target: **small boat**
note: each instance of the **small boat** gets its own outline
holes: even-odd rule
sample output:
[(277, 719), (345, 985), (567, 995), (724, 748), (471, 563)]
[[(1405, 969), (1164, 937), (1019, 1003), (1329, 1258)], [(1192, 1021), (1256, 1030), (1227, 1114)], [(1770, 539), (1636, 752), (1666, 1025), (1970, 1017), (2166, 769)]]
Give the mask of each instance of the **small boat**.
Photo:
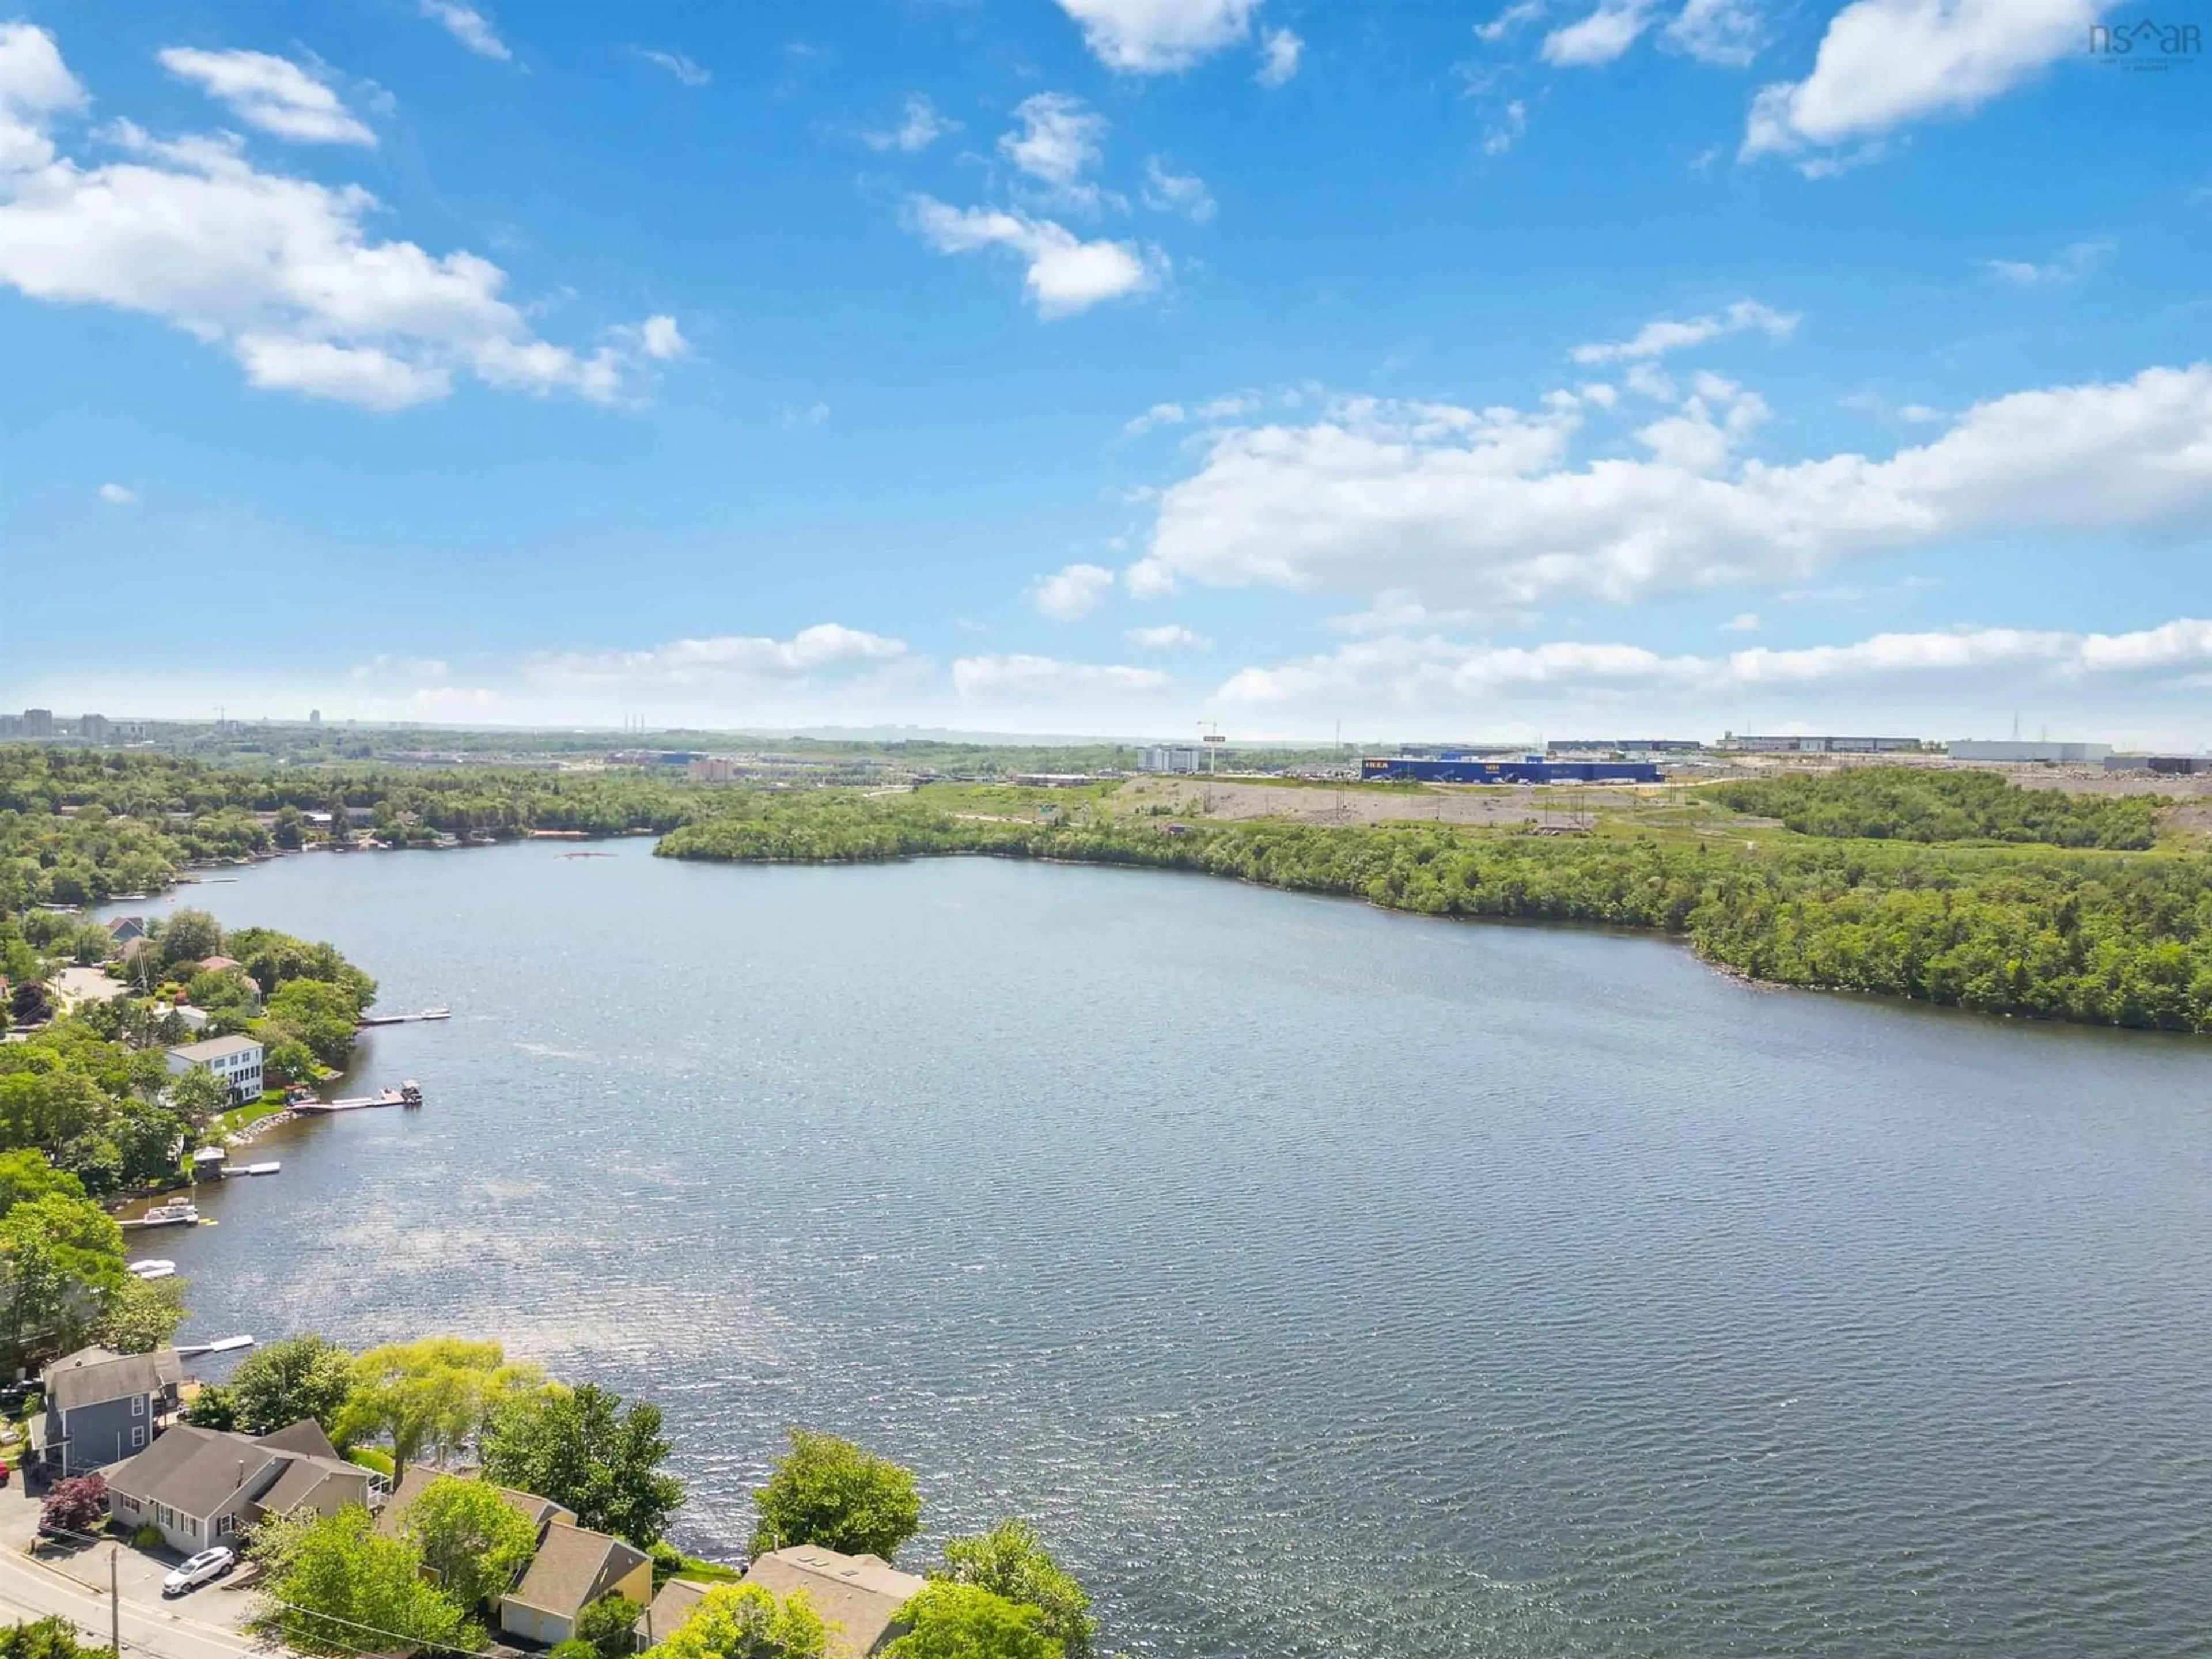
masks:
[(418, 1108), (423, 1103), (422, 1091), (418, 1084), (413, 1079), (408, 1079), (401, 1085), (399, 1095), (402, 1104), (409, 1109)]
[(268, 1161), (244, 1166), (243, 1174), (251, 1176), (270, 1176), (281, 1172), (282, 1165), (280, 1161)]
[(164, 1259), (145, 1259), (128, 1263), (126, 1270), (135, 1276), (143, 1279), (155, 1279), (173, 1276), (176, 1271), (176, 1265), (173, 1261)]
[(428, 1021), (450, 1019), (452, 1012), (449, 1006), (441, 1006), (423, 1010), (419, 1016), (421, 1019)]
[(195, 1205), (187, 1201), (171, 1201), (150, 1207), (140, 1218), (120, 1224), (147, 1228), (170, 1225), (198, 1225), (201, 1218)]

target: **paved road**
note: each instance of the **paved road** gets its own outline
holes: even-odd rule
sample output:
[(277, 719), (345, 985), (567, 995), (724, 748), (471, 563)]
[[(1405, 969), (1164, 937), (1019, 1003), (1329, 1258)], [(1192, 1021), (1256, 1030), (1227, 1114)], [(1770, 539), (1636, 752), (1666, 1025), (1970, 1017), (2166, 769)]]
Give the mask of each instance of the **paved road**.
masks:
[[(246, 1654), (265, 1659), (283, 1652), (279, 1647), (191, 1617), (185, 1602), (175, 1609), (137, 1604), (126, 1598), (122, 1609), (121, 1629), (125, 1656), (143, 1656), (147, 1659), (238, 1659)], [(106, 1595), (87, 1589), (70, 1578), (11, 1552), (0, 1552), (0, 1614), (34, 1618), (59, 1613), (74, 1620), (90, 1640), (104, 1646), (109, 1640), (111, 1612)]]

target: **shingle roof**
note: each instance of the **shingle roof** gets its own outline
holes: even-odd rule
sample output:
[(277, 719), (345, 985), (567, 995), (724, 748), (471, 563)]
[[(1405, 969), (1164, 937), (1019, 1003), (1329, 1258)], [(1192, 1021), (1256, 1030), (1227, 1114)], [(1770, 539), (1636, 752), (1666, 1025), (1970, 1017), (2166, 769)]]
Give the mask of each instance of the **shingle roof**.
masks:
[(863, 1659), (880, 1642), (905, 1602), (925, 1588), (925, 1579), (898, 1571), (874, 1555), (849, 1556), (821, 1547), (795, 1546), (759, 1556), (749, 1566), (742, 1582), (759, 1584), (780, 1596), (801, 1589), (830, 1628), (829, 1647), (836, 1659)]
[(321, 1509), (325, 1500), (325, 1488), (335, 1482), (346, 1490), (343, 1495), (357, 1502), (365, 1497), (368, 1471), (337, 1459), (304, 1455), (295, 1460), (269, 1490), (254, 1501), (267, 1513), (285, 1514), (305, 1504)]
[(319, 1424), (312, 1419), (302, 1419), (276, 1431), (259, 1437), (259, 1443), (273, 1449), (336, 1460), (337, 1455), (334, 1446)]
[(108, 1474), (110, 1486), (134, 1498), (161, 1504), (189, 1516), (204, 1518), (215, 1513), (233, 1492), (251, 1484), (284, 1455), (240, 1435), (180, 1425), (161, 1434), (149, 1447)]
[(66, 1413), (101, 1403), (159, 1393), (166, 1384), (176, 1382), (181, 1372), (173, 1349), (161, 1353), (123, 1356), (96, 1347), (80, 1351), (49, 1365), (42, 1374), (41, 1383), (50, 1405)]
[(672, 1578), (663, 1584), (646, 1610), (635, 1623), (634, 1630), (637, 1638), (649, 1645), (665, 1639), (683, 1623), (707, 1593), (708, 1585)]
[(548, 1526), (526, 1574), (507, 1599), (541, 1611), (571, 1619), (597, 1598), (603, 1586), (650, 1559), (623, 1540), (556, 1520)]

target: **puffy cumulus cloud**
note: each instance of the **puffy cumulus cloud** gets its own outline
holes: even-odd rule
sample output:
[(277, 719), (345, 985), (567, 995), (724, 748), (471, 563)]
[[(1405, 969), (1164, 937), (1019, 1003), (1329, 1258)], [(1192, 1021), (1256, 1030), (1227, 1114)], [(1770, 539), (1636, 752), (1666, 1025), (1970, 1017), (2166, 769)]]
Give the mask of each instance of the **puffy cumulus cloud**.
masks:
[(1799, 313), (1784, 313), (1747, 297), (1735, 301), (1721, 312), (1686, 319), (1659, 319), (1647, 323), (1626, 341), (1578, 344), (1568, 353), (1572, 362), (1585, 365), (1654, 360), (1673, 351), (1701, 345), (1725, 336), (1755, 331), (1776, 340), (1790, 338), (1802, 318)]
[(1128, 629), (1127, 637), (1144, 648), (1154, 650), (1169, 650), (1180, 648), (1203, 649), (1210, 647), (1210, 640), (1182, 625), (1170, 623)]
[(159, 62), (173, 75), (198, 85), (250, 125), (279, 137), (303, 142), (375, 145), (375, 135), (319, 76), (284, 58), (242, 49), (220, 52), (173, 46), (158, 53)]
[(1735, 67), (1747, 65), (1757, 55), (1765, 38), (1765, 23), (1759, 6), (1751, 0), (1687, 0), (1664, 29), (1665, 44), (1703, 62)]
[(1172, 592), (1181, 581), (1360, 593), (1401, 587), (1427, 604), (1526, 605), (1567, 593), (1625, 600), (1655, 592), (1798, 580), (1842, 560), (1992, 533), (2078, 534), (2154, 542), (2199, 534), (2212, 518), (2212, 362), (2147, 370), (2130, 380), (2017, 392), (1972, 406), (1929, 441), (1881, 459), (1846, 453), (1781, 465), (1749, 460), (1723, 467), (1679, 433), (1645, 434), (1652, 457), (1565, 463), (1582, 416), (1577, 399), (1558, 393), (1536, 411), (1339, 399), (1310, 424), (1242, 426), (1217, 435), (1193, 474), (1162, 490), (1149, 549), (1128, 574), (1133, 592)]
[(436, 256), (411, 241), (373, 240), (364, 224), (380, 205), (367, 191), (261, 170), (228, 135), (157, 140), (126, 120), (108, 131), (124, 158), (89, 166), (57, 155), (48, 131), (53, 117), (82, 101), (48, 35), (18, 25), (0, 36), (0, 279), (35, 300), (105, 305), (158, 318), (233, 354), (252, 383), (391, 410), (446, 395), (462, 372), (490, 386), (619, 403), (635, 393), (641, 358), (672, 355), (674, 323), (657, 317), (583, 349), (538, 338), (520, 308), (504, 297), (505, 272), (466, 251)]
[(928, 97), (919, 93), (908, 95), (903, 106), (902, 118), (896, 125), (862, 133), (863, 142), (876, 150), (915, 154), (927, 149), (940, 137), (959, 131), (962, 124), (941, 114)]
[[(1753, 100), (1740, 153), (1742, 158), (1856, 143), (1872, 147), (1893, 130), (1927, 116), (1969, 112), (2057, 61), (2085, 51), (2090, 27), (2110, 0), (1853, 0), (1831, 18), (1807, 78), (1766, 86)], [(1879, 151), (1869, 147), (1852, 158), (1821, 158), (1804, 168), (1813, 176), (1825, 176)]]
[(1425, 710), (1528, 697), (1565, 702), (1580, 697), (1663, 696), (1683, 707), (1725, 695), (1912, 683), (1923, 688), (1948, 682), (2045, 680), (2079, 684), (2085, 677), (2138, 674), (2212, 663), (2212, 620), (2180, 619), (2140, 633), (2107, 635), (1985, 628), (1879, 635), (1849, 644), (1787, 649), (1752, 647), (1723, 655), (1663, 654), (1638, 646), (1564, 641), (1504, 647), (1401, 634), (1355, 641), (1333, 652), (1274, 666), (1242, 669), (1219, 689), (1216, 702), (1250, 710), (1327, 708), (1351, 700), (1365, 708)]
[(1601, 0), (1601, 4), (1579, 20), (1551, 31), (1543, 41), (1540, 54), (1547, 63), (1565, 66), (1595, 66), (1612, 62), (1627, 51), (1654, 21), (1655, 0)]
[(1164, 671), (1126, 665), (1079, 664), (1031, 654), (962, 656), (952, 664), (951, 677), (955, 690), (966, 698), (1040, 702), (1107, 696), (1121, 696), (1152, 694), (1166, 689), (1171, 678)]
[(1057, 620), (1074, 620), (1095, 610), (1111, 592), (1115, 578), (1112, 570), (1095, 564), (1078, 562), (1069, 564), (1055, 574), (1038, 578), (1027, 591), (1030, 602), (1040, 613)]
[(1174, 73), (1188, 69), (1205, 57), (1247, 39), (1261, 0), (1057, 0), (1062, 10), (1080, 26), (1087, 47), (1107, 67), (1133, 74)]
[(821, 623), (801, 629), (786, 641), (766, 636), (721, 635), (680, 640), (645, 650), (541, 653), (525, 661), (525, 678), (540, 685), (706, 687), (729, 682), (793, 683), (842, 676), (897, 664), (908, 655), (902, 641), (832, 623)]
[(1496, 44), (1515, 34), (1525, 26), (1540, 20), (1548, 11), (1547, 0), (1516, 0), (1488, 20), (1474, 27), (1474, 35), (1486, 44)]
[(1304, 45), (1303, 39), (1288, 28), (1279, 28), (1266, 32), (1261, 41), (1261, 64), (1253, 78), (1260, 84), (1270, 88), (1281, 87), (1296, 76), (1300, 64)]
[(1054, 196), (1096, 207), (1098, 200), (1097, 187), (1085, 181), (1084, 175), (1101, 163), (1109, 123), (1074, 96), (1055, 93), (1040, 93), (1025, 99), (1013, 112), (1018, 126), (1000, 137), (997, 145), (1001, 154), (1020, 171), (1051, 187)]
[(420, 0), (421, 15), (446, 28), (460, 44), (474, 53), (497, 61), (508, 61), (513, 54), (495, 32), (489, 20), (481, 12), (459, 0)]
[(909, 204), (910, 222), (925, 240), (943, 253), (961, 253), (996, 247), (1013, 252), (1025, 262), (1024, 285), (1031, 303), (1042, 317), (1054, 318), (1079, 313), (1104, 301), (1147, 291), (1158, 286), (1169, 267), (1164, 253), (1131, 242), (1098, 240), (1085, 241), (1056, 222), (999, 210), (982, 208), (957, 209), (927, 196), (916, 196)]
[(136, 504), (138, 499), (136, 493), (124, 485), (111, 482), (100, 485), (97, 494), (102, 501), (111, 505), (125, 506)]

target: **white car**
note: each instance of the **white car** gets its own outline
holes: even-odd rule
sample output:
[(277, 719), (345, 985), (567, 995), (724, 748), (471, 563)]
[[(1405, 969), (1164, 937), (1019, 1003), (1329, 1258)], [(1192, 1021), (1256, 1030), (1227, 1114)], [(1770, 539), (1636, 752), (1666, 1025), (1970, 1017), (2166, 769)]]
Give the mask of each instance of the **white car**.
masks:
[(229, 1547), (218, 1546), (193, 1555), (168, 1574), (163, 1583), (164, 1596), (176, 1595), (226, 1576), (235, 1564), (234, 1553)]

